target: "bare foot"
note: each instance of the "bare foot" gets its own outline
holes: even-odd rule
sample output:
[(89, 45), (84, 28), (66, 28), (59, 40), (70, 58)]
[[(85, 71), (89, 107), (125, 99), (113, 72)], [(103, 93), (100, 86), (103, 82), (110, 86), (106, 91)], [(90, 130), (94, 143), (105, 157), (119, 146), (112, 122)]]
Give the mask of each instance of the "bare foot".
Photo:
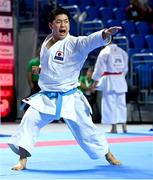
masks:
[(20, 159), (17, 165), (16, 165), (10, 170), (17, 170), (15, 171), (24, 170), (26, 167), (27, 159), (25, 157), (24, 159)]
[(110, 151), (105, 155), (107, 161), (111, 164), (114, 165), (120, 165), (122, 163), (117, 159), (116, 159)]

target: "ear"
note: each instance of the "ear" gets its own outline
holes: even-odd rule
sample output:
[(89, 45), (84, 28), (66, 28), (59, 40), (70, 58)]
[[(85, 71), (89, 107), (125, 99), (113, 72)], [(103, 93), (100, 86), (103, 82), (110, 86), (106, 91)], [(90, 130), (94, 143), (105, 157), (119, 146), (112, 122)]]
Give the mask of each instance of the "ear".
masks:
[(48, 24), (50, 29), (52, 30), (52, 23), (50, 23)]

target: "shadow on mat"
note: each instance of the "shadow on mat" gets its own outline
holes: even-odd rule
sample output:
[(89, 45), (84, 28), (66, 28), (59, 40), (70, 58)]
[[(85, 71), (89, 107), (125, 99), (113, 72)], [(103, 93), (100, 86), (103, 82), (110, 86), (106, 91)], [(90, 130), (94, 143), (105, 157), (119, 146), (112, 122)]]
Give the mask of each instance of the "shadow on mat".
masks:
[(90, 174), (92, 177), (92, 175), (105, 176), (103, 175), (115, 178), (120, 178), (118, 177), (127, 178), (138, 179), (147, 178), (149, 179), (153, 177), (153, 172), (150, 170), (146, 170), (142, 171), (142, 169), (136, 169), (124, 166), (104, 165), (105, 166), (101, 165), (102, 166), (96, 166), (95, 168), (91, 169), (72, 170), (51, 170), (33, 169), (29, 169), (23, 170), (29, 172), (34, 172), (42, 174), (44, 173), (49, 174), (67, 175), (86, 175)]
[(11, 135), (5, 134), (0, 134), (0, 137), (11, 137)]

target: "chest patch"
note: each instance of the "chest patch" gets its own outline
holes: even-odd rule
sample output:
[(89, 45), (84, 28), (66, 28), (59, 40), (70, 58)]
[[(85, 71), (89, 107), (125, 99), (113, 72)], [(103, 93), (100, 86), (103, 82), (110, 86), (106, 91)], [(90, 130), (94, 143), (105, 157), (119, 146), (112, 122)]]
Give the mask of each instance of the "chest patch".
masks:
[(54, 58), (54, 61), (58, 63), (64, 63), (64, 53), (61, 51), (57, 51)]

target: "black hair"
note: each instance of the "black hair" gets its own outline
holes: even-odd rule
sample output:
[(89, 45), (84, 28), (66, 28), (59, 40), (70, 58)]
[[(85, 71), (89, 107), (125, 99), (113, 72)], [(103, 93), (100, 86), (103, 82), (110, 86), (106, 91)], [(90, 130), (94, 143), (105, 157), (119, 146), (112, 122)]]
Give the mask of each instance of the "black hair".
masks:
[(53, 10), (50, 14), (48, 18), (48, 21), (51, 23), (55, 20), (56, 16), (63, 14), (67, 15), (67, 16), (70, 21), (70, 15), (69, 11), (63, 8), (59, 7), (58, 8)]

